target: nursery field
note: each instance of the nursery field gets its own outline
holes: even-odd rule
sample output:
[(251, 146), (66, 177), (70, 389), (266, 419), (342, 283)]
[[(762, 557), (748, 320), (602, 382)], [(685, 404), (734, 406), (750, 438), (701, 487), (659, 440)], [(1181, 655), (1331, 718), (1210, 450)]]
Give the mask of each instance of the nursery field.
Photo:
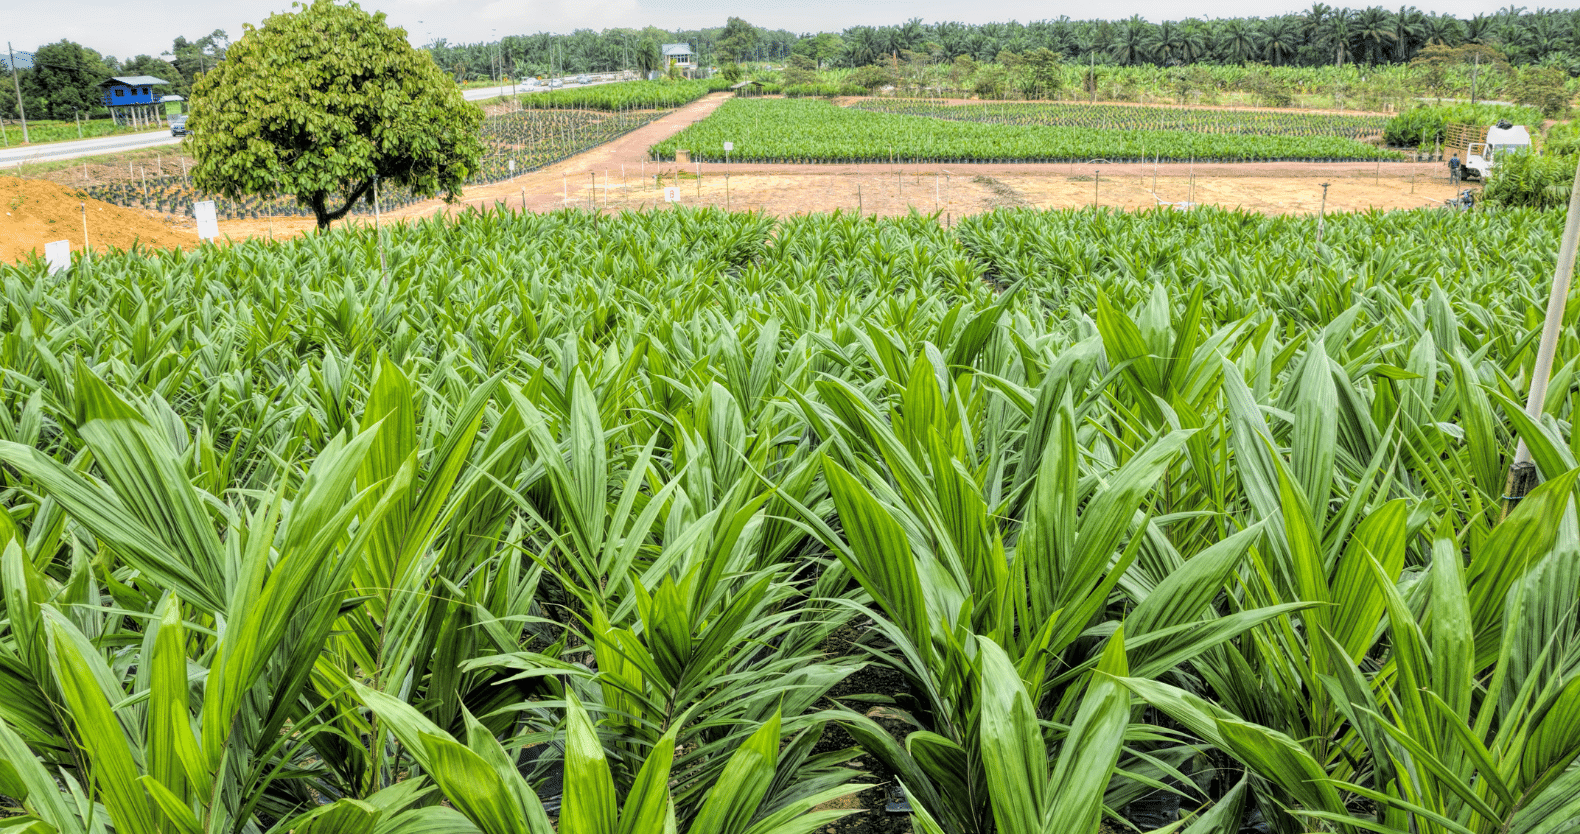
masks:
[[(524, 110), (487, 117), (483, 129), (484, 155), (477, 169), (467, 181), (468, 186), (492, 183), (545, 166), (609, 142), (670, 112), (665, 110)], [(191, 215), (193, 201), (214, 199), (219, 218), (232, 219), (284, 216), (312, 217), (311, 210), (298, 204), (292, 195), (249, 196), (238, 199), (196, 193), (186, 177), (175, 173), (85, 186), (82, 191), (103, 202), (178, 215)], [(380, 194), (383, 210), (398, 209), (421, 201), (405, 191), (393, 191)], [(373, 215), (372, 208), (362, 203), (350, 213), (354, 216)], [(604, 89), (596, 86), (586, 92)]]
[(728, 89), (728, 82), (720, 78), (694, 81), (641, 80), (605, 84), (589, 87), (565, 88), (518, 96), (517, 100), (522, 107), (540, 109), (589, 109), (611, 111), (642, 109), (673, 109), (697, 100), (711, 92)]
[(867, 98), (852, 106), (867, 111), (992, 124), (1037, 125), (1107, 130), (1190, 131), (1213, 134), (1269, 136), (1332, 136), (1357, 139), (1381, 135), (1390, 118), (1385, 116), (1326, 113), (1307, 113), (1273, 110), (1131, 106), (1119, 104), (1049, 103), (999, 103), (959, 104), (922, 100)]
[(1011, 124), (962, 121), (834, 106), (827, 101), (792, 99), (739, 99), (728, 101), (707, 118), (651, 148), (654, 159), (673, 159), (676, 148), (690, 150), (693, 158), (711, 162), (724, 160), (723, 142), (735, 143), (729, 158), (745, 162), (1044, 162), (1078, 160), (1139, 161), (1143, 160), (1260, 161), (1310, 160), (1315, 161), (1398, 160), (1401, 154), (1339, 136), (1214, 134), (1175, 129), (1096, 129), (1036, 124)]
[[(1558, 214), (1402, 212), (1328, 216), (1322, 250), (1313, 249), (1316, 218), (1201, 211), (989, 212), (945, 229), (930, 218), (769, 217), (693, 209), (619, 214), (478, 212), (386, 228), (387, 272), (373, 230), (360, 226), (301, 240), (98, 257), (51, 276), (39, 262), (0, 268), (0, 798), (13, 830), (73, 834), (177, 831), (789, 834), (808, 831), (1075, 832), (1159, 827), (1191, 814), (1190, 832), (1557, 834), (1580, 814), (1580, 572), (1573, 414), (1580, 338), (1566, 329), (1545, 417), (1532, 423), (1521, 409), (1561, 219)], [(1515, 430), (1530, 444), (1544, 482), (1505, 515), (1501, 499)], [(910, 816), (881, 810), (901, 784)]]

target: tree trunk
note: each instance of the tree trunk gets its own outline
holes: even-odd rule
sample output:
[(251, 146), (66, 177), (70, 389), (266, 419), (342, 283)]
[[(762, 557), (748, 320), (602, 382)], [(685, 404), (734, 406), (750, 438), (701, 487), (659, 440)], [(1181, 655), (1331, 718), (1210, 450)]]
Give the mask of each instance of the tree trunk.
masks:
[(372, 186), (372, 180), (368, 179), (361, 182), (346, 203), (339, 209), (331, 212), (327, 208), (326, 202), (329, 196), (328, 192), (319, 192), (310, 196), (310, 204), (314, 212), (318, 230), (327, 230), (333, 221), (343, 218), (367, 192)]

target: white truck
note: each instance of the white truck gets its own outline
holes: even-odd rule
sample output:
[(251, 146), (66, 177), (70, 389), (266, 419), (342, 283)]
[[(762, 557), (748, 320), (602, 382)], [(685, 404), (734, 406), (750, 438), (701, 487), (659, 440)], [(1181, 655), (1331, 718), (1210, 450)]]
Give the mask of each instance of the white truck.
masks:
[(1444, 153), (1457, 155), (1461, 162), (1461, 179), (1485, 179), (1494, 167), (1497, 158), (1506, 153), (1532, 151), (1532, 140), (1526, 127), (1513, 124), (1506, 120), (1501, 120), (1494, 126), (1477, 126), (1461, 124), (1450, 124), (1445, 127)]

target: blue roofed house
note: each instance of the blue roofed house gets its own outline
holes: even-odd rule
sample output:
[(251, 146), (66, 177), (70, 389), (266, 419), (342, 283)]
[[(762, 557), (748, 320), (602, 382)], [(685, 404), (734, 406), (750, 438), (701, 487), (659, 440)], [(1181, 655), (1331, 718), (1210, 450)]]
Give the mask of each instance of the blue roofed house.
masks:
[(164, 108), (160, 103), (163, 96), (154, 88), (168, 86), (170, 82), (151, 76), (126, 76), (111, 78), (100, 83), (102, 104), (110, 110), (118, 124), (142, 125), (159, 123), (164, 115)]

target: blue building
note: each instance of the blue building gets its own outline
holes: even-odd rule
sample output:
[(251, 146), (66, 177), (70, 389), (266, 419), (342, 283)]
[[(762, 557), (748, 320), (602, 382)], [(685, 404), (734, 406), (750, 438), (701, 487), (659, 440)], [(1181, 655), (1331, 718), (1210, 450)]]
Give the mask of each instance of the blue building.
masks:
[(164, 115), (163, 108), (160, 104), (162, 95), (154, 91), (154, 87), (167, 86), (170, 82), (151, 76), (131, 76), (127, 77), (113, 77), (101, 83), (101, 103), (111, 111), (118, 124), (159, 124)]

